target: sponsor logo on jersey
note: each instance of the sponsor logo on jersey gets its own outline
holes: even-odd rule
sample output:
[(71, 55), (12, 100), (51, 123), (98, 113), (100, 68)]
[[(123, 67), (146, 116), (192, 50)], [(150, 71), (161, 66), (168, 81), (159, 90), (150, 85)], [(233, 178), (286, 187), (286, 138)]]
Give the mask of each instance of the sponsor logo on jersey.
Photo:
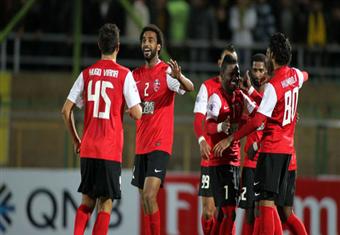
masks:
[(156, 79), (153, 84), (153, 88), (155, 92), (159, 92), (158, 91), (160, 88), (160, 83), (159, 79)]

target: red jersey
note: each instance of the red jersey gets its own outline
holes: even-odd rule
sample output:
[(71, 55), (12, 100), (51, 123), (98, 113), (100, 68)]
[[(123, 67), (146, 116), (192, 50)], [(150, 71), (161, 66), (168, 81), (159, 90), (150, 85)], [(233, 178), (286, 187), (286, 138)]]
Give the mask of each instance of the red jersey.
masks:
[(171, 155), (172, 151), (174, 128), (174, 104), (175, 92), (182, 94), (186, 93), (180, 87), (179, 81), (173, 78), (169, 74), (171, 71), (170, 67), (163, 61), (159, 61), (156, 65), (151, 68), (144, 66), (138, 68), (133, 71), (133, 75), (136, 81), (137, 87), (142, 100), (143, 112), (142, 118), (136, 121), (136, 154), (145, 154), (157, 150), (165, 151)]
[(294, 150), (294, 144), (295, 120), (299, 89), (301, 88), (304, 80), (303, 74), (300, 70), (286, 66), (282, 66), (274, 72), (274, 76), (272, 78), (265, 86), (263, 98), (258, 110), (258, 112), (268, 117), (267, 118), (262, 138), (260, 152), (288, 154), (292, 154)]
[(71, 89), (68, 99), (77, 105), (78, 107), (85, 106), (84, 121), (84, 127), (80, 150), (80, 157), (101, 159), (122, 162), (123, 138), (123, 130), (122, 125), (125, 102), (129, 108), (140, 103), (140, 100), (137, 88), (131, 72), (126, 68), (118, 64), (111, 60), (99, 60), (96, 63), (82, 71)]
[[(250, 100), (241, 90), (234, 91), (232, 95), (227, 94), (221, 87), (215, 91), (215, 92), (209, 99), (208, 105), (207, 120), (213, 119), (219, 123), (225, 121), (229, 115), (231, 125), (242, 125), (243, 111), (246, 105), (247, 110), (250, 114), (256, 107), (255, 103)], [(229, 147), (224, 151), (222, 157), (215, 157), (213, 151), (211, 151), (209, 161), (209, 166), (226, 165), (240, 166), (240, 140), (236, 141), (233, 141)], [(212, 148), (221, 140), (228, 136), (222, 132), (211, 135), (207, 138), (207, 142), (209, 143)]]
[[(221, 87), (220, 78), (218, 77), (213, 77), (203, 82), (197, 95), (194, 108), (194, 113), (201, 113), (206, 116), (207, 111), (207, 107), (209, 98), (215, 91)], [(201, 159), (201, 166), (205, 167), (209, 166), (209, 161), (204, 159)], [(202, 130), (204, 138), (207, 139), (207, 134), (205, 129)]]

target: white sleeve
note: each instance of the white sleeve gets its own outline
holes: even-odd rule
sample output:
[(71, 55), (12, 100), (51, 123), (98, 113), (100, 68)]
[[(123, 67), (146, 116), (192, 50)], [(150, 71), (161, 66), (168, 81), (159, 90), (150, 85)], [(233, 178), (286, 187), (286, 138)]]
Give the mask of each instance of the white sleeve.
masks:
[(215, 93), (211, 95), (208, 102), (207, 114), (207, 118), (205, 119), (212, 119), (217, 120), (219, 115), (222, 104), (222, 103), (219, 96)]
[(268, 84), (265, 84), (263, 97), (257, 112), (261, 113), (266, 116), (270, 118), (277, 102), (277, 96), (275, 90), (275, 89), (271, 83), (266, 83)]
[(181, 85), (179, 81), (178, 80), (173, 78), (170, 74), (171, 74), (171, 69), (169, 66), (168, 69), (166, 71), (166, 77), (167, 85), (170, 90), (175, 92), (181, 95), (183, 95), (185, 92), (185, 90), (181, 89), (180, 86)]
[(198, 93), (196, 97), (196, 99), (194, 109), (194, 113), (202, 113), (204, 116), (207, 112), (208, 96), (208, 92), (206, 86), (203, 84), (202, 84)]
[(78, 108), (82, 108), (84, 104), (83, 98), (84, 82), (83, 77), (83, 73), (81, 72), (76, 80), (73, 85), (71, 89), (67, 98), (69, 100), (74, 103), (75, 103)]
[(245, 104), (248, 111), (248, 113), (252, 113), (256, 107), (256, 102), (251, 100), (249, 97), (249, 96), (246, 95), (242, 92), (244, 100), (244, 104)]
[(304, 81), (304, 77), (302, 72), (298, 69), (297, 68), (293, 68), (296, 72), (297, 73), (299, 88), (303, 87), (302, 86)]
[(123, 87), (123, 92), (126, 103), (128, 107), (129, 108), (133, 107), (133, 106), (138, 104), (141, 102), (137, 87), (135, 81), (131, 72), (129, 71), (127, 75), (126, 76)]

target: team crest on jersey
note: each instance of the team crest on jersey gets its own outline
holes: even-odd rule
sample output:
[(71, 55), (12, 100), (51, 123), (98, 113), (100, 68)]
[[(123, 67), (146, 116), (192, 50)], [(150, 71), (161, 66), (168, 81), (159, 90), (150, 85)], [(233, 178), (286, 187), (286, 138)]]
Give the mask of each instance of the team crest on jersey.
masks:
[(153, 88), (155, 92), (159, 92), (158, 91), (160, 88), (160, 83), (159, 79), (156, 79), (153, 84)]

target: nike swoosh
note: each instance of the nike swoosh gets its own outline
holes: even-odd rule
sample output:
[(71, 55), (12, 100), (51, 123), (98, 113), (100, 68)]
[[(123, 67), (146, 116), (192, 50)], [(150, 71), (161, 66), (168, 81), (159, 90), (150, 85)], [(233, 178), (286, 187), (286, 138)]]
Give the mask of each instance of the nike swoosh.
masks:
[(258, 182), (254, 182), (254, 186), (255, 186), (260, 183), (259, 180)]
[(255, 197), (259, 196), (261, 194), (259, 193), (255, 193)]
[(155, 169), (155, 171), (154, 169), (155, 173), (159, 173), (163, 171), (161, 170), (159, 170)]

